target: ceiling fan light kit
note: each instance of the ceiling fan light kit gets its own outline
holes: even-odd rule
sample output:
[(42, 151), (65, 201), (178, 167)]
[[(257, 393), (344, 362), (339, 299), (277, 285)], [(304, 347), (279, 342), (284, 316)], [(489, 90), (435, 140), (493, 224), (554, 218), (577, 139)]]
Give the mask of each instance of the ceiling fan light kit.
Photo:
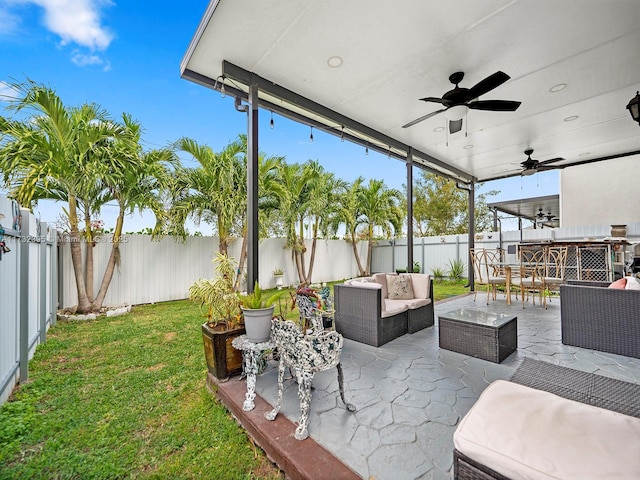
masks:
[(640, 125), (640, 93), (638, 90), (635, 97), (630, 100), (626, 108), (628, 109), (634, 121), (638, 122)]

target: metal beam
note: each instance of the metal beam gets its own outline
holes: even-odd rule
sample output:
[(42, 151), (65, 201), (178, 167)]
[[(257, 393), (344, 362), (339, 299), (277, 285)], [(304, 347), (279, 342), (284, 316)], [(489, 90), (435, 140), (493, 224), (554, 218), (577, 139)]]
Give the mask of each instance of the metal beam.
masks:
[[(341, 137), (370, 150), (389, 156), (404, 162), (406, 161), (406, 157), (390, 150), (388, 145), (381, 146), (368, 140), (338, 129), (289, 109), (282, 105), (259, 98), (260, 107), (274, 112), (293, 121), (311, 126), (326, 133)], [(428, 155), (413, 149), (414, 155), (413, 163), (416, 167), (455, 181), (472, 181), (467, 179), (468, 175), (453, 175), (428, 165), (429, 159), (433, 158)], [(211, 78), (186, 68), (181, 75), (184, 78), (205, 87), (220, 91), (222, 83)], [(248, 94), (244, 90), (225, 84), (225, 91), (228, 95), (248, 101)], [(419, 163), (415, 160), (417, 155), (425, 163)], [(447, 171), (453, 167), (446, 167)]]
[[(222, 76), (243, 84), (248, 85), (254, 75), (258, 79), (258, 88), (270, 95), (317, 115), (351, 130), (361, 133), (365, 136), (372, 138), (389, 147), (408, 152), (410, 146), (363, 124), (283, 87), (275, 83), (224, 60), (222, 67)], [(472, 181), (472, 176), (424, 152), (414, 149), (414, 155), (445, 170), (450, 172), (465, 181)]]

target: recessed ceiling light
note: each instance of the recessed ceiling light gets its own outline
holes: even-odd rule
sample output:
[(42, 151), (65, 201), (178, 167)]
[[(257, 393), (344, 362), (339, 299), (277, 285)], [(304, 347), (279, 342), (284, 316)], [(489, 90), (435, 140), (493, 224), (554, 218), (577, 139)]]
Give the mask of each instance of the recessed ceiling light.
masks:
[(548, 91), (553, 93), (558, 92), (566, 88), (568, 84), (564, 83), (560, 83), (560, 84), (555, 85), (550, 88)]
[(465, 149), (469, 149), (473, 148), (473, 145), (469, 144), (462, 147)]
[(590, 152), (583, 152), (578, 155), (582, 157), (590, 155)]
[(336, 68), (340, 67), (343, 63), (343, 61), (342, 57), (338, 56), (332, 56), (328, 58), (327, 63), (331, 68)]
[(564, 118), (565, 123), (566, 122), (570, 122), (575, 120), (579, 118), (579, 116), (577, 115), (574, 115)]
[(444, 131), (444, 127), (440, 126), (435, 128), (432, 130), (435, 132), (440, 132)]

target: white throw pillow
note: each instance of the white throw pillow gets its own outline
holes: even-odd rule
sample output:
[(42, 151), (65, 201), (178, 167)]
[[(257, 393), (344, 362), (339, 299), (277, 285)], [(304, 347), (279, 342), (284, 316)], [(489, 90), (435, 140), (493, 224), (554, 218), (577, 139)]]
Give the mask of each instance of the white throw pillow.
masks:
[(410, 277), (403, 275), (387, 275), (388, 298), (395, 300), (405, 300), (414, 298), (414, 294)]
[(640, 290), (640, 281), (634, 276), (628, 276), (630, 277), (626, 277), (627, 281), (625, 288), (625, 290)]

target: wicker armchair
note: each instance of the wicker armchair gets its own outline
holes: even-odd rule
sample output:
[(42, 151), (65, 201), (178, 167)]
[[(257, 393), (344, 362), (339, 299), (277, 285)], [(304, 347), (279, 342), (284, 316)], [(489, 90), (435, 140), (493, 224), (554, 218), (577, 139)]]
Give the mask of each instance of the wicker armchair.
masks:
[(575, 346), (637, 358), (640, 358), (640, 291), (611, 289), (607, 288), (609, 282), (586, 282), (572, 281), (565, 285), (560, 286), (562, 343)]

